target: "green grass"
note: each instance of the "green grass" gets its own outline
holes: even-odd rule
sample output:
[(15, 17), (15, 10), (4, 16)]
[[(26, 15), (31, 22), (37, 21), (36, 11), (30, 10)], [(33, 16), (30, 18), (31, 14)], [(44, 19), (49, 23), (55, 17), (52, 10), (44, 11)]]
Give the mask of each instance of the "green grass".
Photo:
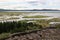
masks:
[[(28, 21), (21, 21), (22, 25), (21, 26), (23, 27), (13, 30), (12, 32), (13, 34), (13, 31), (17, 31), (22, 30), (23, 32), (25, 31), (23, 30), (28, 31), (28, 30), (29, 29), (29, 30), (31, 30), (40, 29), (42, 25), (42, 29), (43, 28), (49, 27), (49, 22), (56, 21), (60, 21), (60, 19), (58, 18), (54, 18), (50, 20), (34, 20), (32, 21), (37, 21), (30, 24), (28, 25), (30, 26), (26, 26), (27, 25), (26, 22)], [(0, 39), (3, 39), (9, 37), (10, 33), (4, 33), (0, 34)], [(58, 28), (60, 28), (60, 24), (55, 26)], [(25, 29), (27, 27), (28, 28), (28, 29), (27, 29)]]
[(0, 40), (4, 39), (5, 38), (9, 37), (10, 33), (3, 33), (1, 34), (0, 35)]
[(9, 20), (20, 19), (15, 17), (16, 18), (11, 17), (13, 18), (9, 18), (5, 20)]
[(15, 16), (21, 15), (26, 13), (23, 12), (0, 12), (0, 16), (6, 15), (10, 16), (17, 15)]
[(60, 22), (60, 18), (54, 18), (50, 20), (47, 21), (52, 22)]
[(44, 16), (38, 15), (36, 16), (25, 16), (22, 18), (45, 18), (49, 16)]
[[(14, 27), (19, 27), (19, 28), (14, 28), (14, 30), (11, 30), (13, 34), (13, 32), (20, 32), (20, 31), (23, 31), (24, 32), (24, 31), (28, 31), (29, 30), (41, 29), (41, 26), (42, 26), (42, 28), (49, 27), (49, 22), (60, 22), (60, 18), (54, 18), (50, 20), (32, 20), (37, 22), (31, 23), (29, 25), (26, 23), (27, 22), (27, 20), (26, 21), (24, 20), (24, 21), (18, 22), (18, 25), (16, 25), (17, 23), (14, 22), (11, 24), (11, 26), (10, 26), (10, 23), (7, 23), (5, 24), (5, 23), (3, 25), (0, 23), (0, 26), (2, 28), (1, 26), (4, 26), (4, 29), (5, 29), (5, 26), (8, 26), (6, 27), (7, 30), (10, 30), (8, 29), (9, 27), (13, 27), (14, 26)], [(13, 15), (22, 15), (22, 14), (25, 14), (25, 13), (28, 14), (28, 12), (0, 12), (0, 16), (4, 15), (13, 16)], [(6, 32), (6, 33), (3, 32), (3, 33), (0, 34), (0, 40), (9, 37), (10, 34), (11, 32), (8, 31), (8, 33)], [(40, 16), (38, 15), (38, 16), (26, 16), (22, 18), (45, 18), (49, 16)], [(18, 18), (10, 18), (10, 19), (18, 19)], [(60, 29), (60, 25), (57, 25), (57, 28), (59, 26)], [(0, 18), (0, 19), (3, 19), (3, 18)], [(4, 26), (4, 25), (6, 25)], [(8, 20), (9, 20), (9, 19)], [(28, 26), (27, 26), (28, 25)], [(2, 30), (1, 30), (2, 31)], [(4, 30), (3, 30), (4, 31)]]
[(0, 12), (0, 16), (6, 15), (11, 16), (16, 15), (16, 16), (24, 14), (29, 14), (34, 12)]

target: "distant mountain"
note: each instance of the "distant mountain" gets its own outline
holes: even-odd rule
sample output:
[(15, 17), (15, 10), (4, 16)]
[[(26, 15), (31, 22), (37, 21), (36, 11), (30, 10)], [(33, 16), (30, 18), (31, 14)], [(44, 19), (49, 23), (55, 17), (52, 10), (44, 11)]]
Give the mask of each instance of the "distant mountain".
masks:
[(48, 9), (40, 9), (42, 10), (38, 9), (26, 10), (14, 10), (4, 9), (0, 9), (0, 11), (60, 11), (60, 10)]
[(60, 11), (60, 10), (48, 9), (40, 9), (42, 10), (36, 9), (32, 9), (34, 10), (21, 10), (24, 11)]

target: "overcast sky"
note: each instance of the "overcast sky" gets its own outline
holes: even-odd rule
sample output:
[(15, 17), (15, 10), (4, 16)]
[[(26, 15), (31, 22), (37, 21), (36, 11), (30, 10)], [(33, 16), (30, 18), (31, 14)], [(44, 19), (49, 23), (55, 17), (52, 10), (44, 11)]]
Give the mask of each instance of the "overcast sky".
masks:
[(0, 0), (0, 9), (20, 9), (18, 10), (23, 9), (60, 9), (60, 0)]

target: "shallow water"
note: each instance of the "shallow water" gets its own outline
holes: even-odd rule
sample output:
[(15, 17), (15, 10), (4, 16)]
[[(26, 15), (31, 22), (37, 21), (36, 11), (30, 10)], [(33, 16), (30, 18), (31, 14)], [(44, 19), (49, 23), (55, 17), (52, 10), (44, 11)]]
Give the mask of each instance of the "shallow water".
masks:
[(44, 13), (36, 12), (38, 13), (32, 13), (27, 16), (31, 16), (40, 15), (47, 16), (51, 16), (56, 17), (60, 17), (60, 12), (55, 12), (57, 13), (53, 12), (44, 12), (46, 13), (42, 12)]
[(49, 16), (60, 17), (60, 13), (42, 13), (41, 15)]
[[(31, 12), (33, 13), (28, 15), (41, 15), (49, 16), (60, 17), (60, 11), (5, 11), (8, 12)], [(36, 12), (38, 13), (35, 13)], [(41, 13), (42, 14), (40, 14), (40, 13)]]

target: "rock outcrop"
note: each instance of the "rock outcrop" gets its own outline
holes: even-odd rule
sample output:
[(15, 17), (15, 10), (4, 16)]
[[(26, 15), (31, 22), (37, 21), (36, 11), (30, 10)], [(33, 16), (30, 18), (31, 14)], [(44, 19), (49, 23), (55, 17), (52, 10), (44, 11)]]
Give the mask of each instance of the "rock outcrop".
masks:
[(20, 33), (15, 33), (9, 36), (11, 37), (8, 38), (4, 40), (60, 40), (60, 29), (52, 28), (44, 28), (46, 29), (32, 31), (28, 32)]

